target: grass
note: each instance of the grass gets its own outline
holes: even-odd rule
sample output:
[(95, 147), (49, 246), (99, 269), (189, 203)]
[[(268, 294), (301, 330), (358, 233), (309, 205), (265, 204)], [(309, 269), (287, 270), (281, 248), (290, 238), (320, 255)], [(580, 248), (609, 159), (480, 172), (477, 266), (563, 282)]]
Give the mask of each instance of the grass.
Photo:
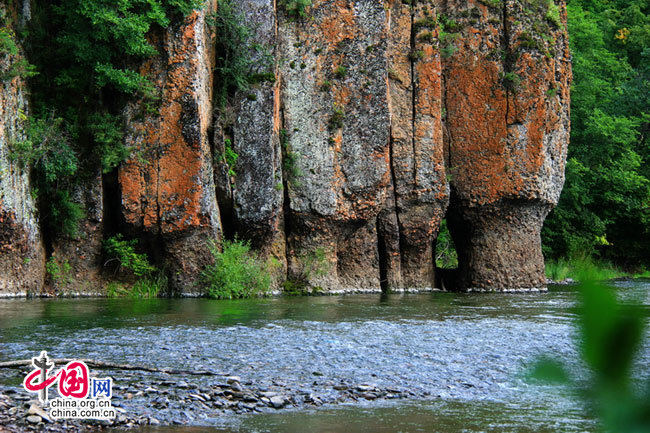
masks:
[[(587, 275), (589, 280), (603, 281), (626, 276), (629, 276), (629, 274), (615, 267), (611, 264), (606, 262), (598, 262), (591, 258), (587, 257), (585, 258), (563, 259), (547, 261), (546, 266), (546, 277), (554, 281), (563, 281), (569, 278), (578, 281), (583, 281)], [(648, 271), (645, 273), (650, 275)]]
[(148, 276), (140, 279), (131, 287), (125, 287), (116, 282), (111, 282), (107, 288), (107, 297), (112, 298), (150, 299), (158, 297), (160, 293), (166, 292), (168, 282), (167, 278), (163, 272), (158, 272), (151, 276)]
[(639, 273), (634, 274), (633, 277), (636, 278), (650, 279), (650, 270), (646, 270)]

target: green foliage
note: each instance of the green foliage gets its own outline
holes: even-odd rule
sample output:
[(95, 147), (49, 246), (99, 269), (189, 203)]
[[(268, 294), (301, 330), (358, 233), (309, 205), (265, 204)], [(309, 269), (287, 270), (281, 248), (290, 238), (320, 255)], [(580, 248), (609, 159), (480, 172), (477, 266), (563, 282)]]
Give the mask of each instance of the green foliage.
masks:
[(284, 295), (293, 296), (315, 294), (319, 292), (323, 289), (317, 286), (312, 286), (311, 283), (314, 278), (321, 278), (329, 273), (331, 267), (327, 259), (325, 248), (318, 248), (300, 256), (299, 259), (302, 267), (300, 273), (284, 281), (282, 285)]
[(105, 173), (115, 169), (129, 154), (123, 143), (122, 125), (119, 119), (125, 102), (137, 98), (149, 109), (155, 99), (153, 87), (149, 79), (135, 70), (144, 59), (157, 54), (157, 50), (151, 42), (150, 31), (167, 26), (203, 2), (196, 0), (122, 0), (118, 2), (105, 0), (35, 0), (32, 5), (32, 18), (25, 45), (30, 61), (36, 65), (39, 74), (31, 78), (30, 85), (32, 97), (33, 119), (24, 119), (28, 139), (14, 146), (14, 155), (26, 165), (32, 165), (41, 216), (48, 236), (73, 235), (77, 230), (78, 221), (82, 216), (81, 206), (72, 200), (73, 192), (80, 182), (97, 172), (98, 167)]
[(71, 274), (72, 270), (71, 266), (67, 260), (66, 260), (59, 264), (53, 255), (47, 261), (45, 265), (47, 274), (55, 285), (63, 285), (71, 283)]
[(458, 258), (456, 249), (447, 225), (447, 222), (444, 218), (441, 222), (438, 235), (436, 241), (435, 261), (438, 268), (450, 269), (454, 269), (458, 267)]
[(107, 296), (112, 298), (121, 297), (139, 299), (154, 298), (167, 290), (168, 280), (164, 272), (151, 264), (146, 254), (136, 252), (138, 240), (126, 240), (120, 233), (107, 239), (103, 243), (103, 248), (106, 259), (105, 266), (116, 265), (116, 272), (127, 271), (138, 278), (134, 283), (126, 285), (116, 281), (111, 282), (107, 288)]
[(329, 130), (332, 131), (339, 129), (343, 127), (345, 117), (345, 113), (344, 108), (336, 105), (333, 108), (333, 112), (329, 119), (328, 126)]
[(157, 297), (167, 289), (168, 280), (163, 272), (156, 272), (153, 275), (139, 279), (132, 287), (125, 287), (119, 283), (114, 281), (110, 283), (107, 288), (107, 297), (112, 298), (150, 299)]
[(252, 31), (246, 24), (246, 19), (243, 13), (237, 9), (237, 1), (229, 0), (221, 0), (213, 21), (216, 35), (216, 53), (217, 63), (215, 69), (215, 93), (217, 102), (221, 108), (225, 107), (230, 97), (240, 90), (246, 90), (250, 87), (248, 78), (252, 65), (252, 61), (248, 55), (241, 55), (248, 50), (249, 42), (252, 36)]
[(346, 76), (347, 72), (347, 68), (341, 65), (339, 65), (334, 71), (334, 76), (338, 79), (344, 79)]
[(518, 74), (514, 72), (506, 72), (502, 73), (500, 77), (502, 85), (509, 91), (515, 93), (519, 90), (522, 80)]
[(579, 347), (589, 380), (585, 384), (571, 376), (561, 360), (550, 357), (540, 359), (532, 369), (529, 375), (532, 379), (569, 386), (581, 396), (590, 409), (599, 415), (604, 430), (619, 433), (645, 432), (650, 430), (650, 382), (644, 386), (637, 380), (632, 380), (633, 363), (643, 345), (645, 321), (641, 308), (621, 304), (616, 300), (615, 289), (598, 284), (588, 272), (579, 276), (583, 282), (580, 287), (581, 299), (578, 315)]
[[(161, 0), (122, 0), (118, 2), (103, 0), (60, 0), (56, 2), (40, 1), (35, 8), (35, 22), (31, 30), (33, 49), (47, 48), (47, 52), (32, 53), (40, 60), (39, 64), (47, 70), (44, 78), (54, 81), (65, 96), (73, 96), (65, 90), (78, 92), (75, 99), (103, 90), (109, 87), (119, 92), (131, 94), (148, 90), (146, 85), (147, 79), (125, 65), (125, 60), (137, 61), (157, 54), (157, 50), (147, 37), (153, 27), (164, 28), (170, 25), (173, 17), (189, 13), (192, 9), (201, 6), (202, 1), (192, 0), (165, 1)], [(45, 60), (52, 60), (53, 64), (45, 65)]]
[(423, 18), (416, 20), (413, 24), (413, 32), (416, 34), (420, 33), (421, 30), (434, 30), (438, 28), (438, 21), (433, 15), (428, 15)]
[(283, 173), (289, 187), (299, 187), (301, 184), (299, 179), (304, 175), (298, 166), (298, 160), (301, 155), (297, 152), (292, 151), (286, 130), (282, 129), (280, 132), (280, 140), (282, 149), (283, 161)]
[(570, 40), (572, 44), (574, 80), (572, 87), (571, 134), (564, 192), (557, 207), (548, 218), (543, 231), (544, 252), (546, 257), (552, 259), (590, 255), (628, 269), (647, 267), (650, 262), (650, 190), (650, 148), (648, 141), (650, 118), (650, 29), (650, 5), (644, 0), (621, 1), (602, 1), (572, 0), (568, 6)]
[(223, 161), (227, 164), (228, 168), (228, 175), (232, 177), (236, 176), (236, 172), (235, 169), (236, 165), (239, 155), (235, 151), (232, 146), (232, 141), (229, 139), (224, 139), (224, 148)]
[(219, 251), (218, 247), (213, 242), (209, 246), (215, 261), (213, 265), (208, 265), (203, 271), (201, 275), (202, 282), (207, 289), (208, 296), (217, 299), (231, 299), (252, 297), (267, 293), (270, 287), (271, 277), (267, 264), (263, 264), (250, 248), (250, 244), (239, 240), (231, 241), (225, 240), (223, 244), (223, 251)]
[(322, 92), (326, 92), (330, 91), (331, 87), (332, 86), (330, 81), (326, 80), (324, 80), (321, 84), (320, 89)]
[(459, 33), (451, 33), (441, 30), (439, 34), (439, 40), (440, 44), (441, 54), (443, 58), (449, 58), (455, 54), (458, 50), (456, 43), (460, 35)]
[(547, 12), (545, 17), (547, 21), (554, 25), (558, 28), (562, 28), (562, 23), (560, 15), (560, 10), (553, 0), (548, 0), (548, 7)]
[(105, 112), (103, 113), (95, 113), (89, 117), (88, 128), (92, 135), (97, 147), (100, 148), (102, 173), (109, 173), (128, 157), (129, 153), (123, 142), (124, 136), (121, 119), (117, 116)]
[(223, 110), (234, 95), (240, 91), (246, 91), (253, 85), (267, 81), (275, 82), (275, 74), (271, 71), (272, 59), (269, 48), (253, 42), (253, 30), (248, 26), (246, 17), (241, 9), (241, 5), (235, 0), (220, 0), (218, 10), (213, 16), (212, 23), (215, 29), (216, 43), (215, 94), (217, 105)]
[(330, 265), (327, 259), (325, 248), (318, 248), (301, 257), (300, 260), (302, 264), (302, 275), (306, 280), (310, 280), (313, 278), (320, 278), (328, 274), (330, 270)]
[(125, 269), (130, 271), (135, 275), (140, 277), (152, 275), (156, 269), (150, 262), (146, 254), (141, 254), (136, 252), (137, 240), (125, 240), (122, 235), (118, 234), (103, 241), (103, 248), (107, 259), (105, 265), (114, 262), (118, 263), (118, 271)]
[(306, 9), (312, 5), (312, 0), (279, 0), (278, 3), (287, 13), (289, 15), (295, 17), (306, 17)]
[(28, 119), (21, 113), (21, 118), (25, 131), (26, 139), (11, 142), (9, 158), (24, 167), (33, 167), (31, 174), (34, 188), (37, 192), (42, 223), (49, 232), (55, 235), (75, 236), (77, 232), (78, 221), (84, 216), (83, 211), (80, 205), (74, 202), (70, 191), (78, 170), (78, 159), (72, 147), (69, 131), (65, 129), (65, 120), (52, 114), (42, 118), (33, 117)]
[(0, 25), (3, 25), (0, 29), (0, 60), (3, 64), (3, 68), (0, 71), (0, 81), (10, 80), (16, 77), (28, 78), (36, 75), (35, 66), (30, 64), (26, 59), (20, 56), (20, 51), (16, 42), (16, 35), (6, 24), (5, 20), (0, 17)]
[(586, 274), (599, 281), (606, 281), (626, 275), (624, 273), (608, 263), (602, 262), (597, 262), (592, 258), (587, 256), (585, 257), (577, 257), (570, 259), (566, 259), (550, 260), (546, 262), (546, 276), (554, 281), (563, 281), (569, 278), (578, 281), (581, 275)]

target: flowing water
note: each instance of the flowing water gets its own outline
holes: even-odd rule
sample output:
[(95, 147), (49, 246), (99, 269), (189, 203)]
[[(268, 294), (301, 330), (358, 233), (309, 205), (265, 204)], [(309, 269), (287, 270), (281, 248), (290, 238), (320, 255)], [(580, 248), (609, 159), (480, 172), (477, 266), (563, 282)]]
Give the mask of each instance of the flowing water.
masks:
[[(577, 375), (581, 370), (575, 343), (575, 287), (555, 286), (546, 294), (477, 294), (361, 295), (329, 297), (287, 297), (229, 301), (198, 299), (117, 300), (105, 299), (56, 299), (0, 300), (0, 361), (31, 358), (46, 349), (51, 357), (89, 358), (110, 362), (211, 371), (240, 376), (243, 385), (263, 391), (278, 391), (293, 398), (290, 408), (238, 414), (189, 400), (184, 394), (208, 390), (216, 382), (224, 382), (224, 377), (181, 377), (149, 373), (109, 371), (115, 382), (114, 401), (128, 412), (155, 417), (170, 427), (142, 427), (141, 432), (193, 433), (198, 432), (423, 432), (490, 431), (545, 432), (594, 431), (597, 422), (565, 389), (530, 383), (525, 379), (525, 371), (539, 355), (549, 355), (566, 360)], [(618, 283), (619, 297), (642, 305), (650, 318), (650, 282)], [(341, 387), (372, 386), (405, 398), (368, 400), (342, 397)], [(0, 370), (0, 389), (14, 388), (18, 395), (24, 371)], [(155, 392), (125, 400), (124, 394), (141, 386), (170, 387), (162, 407)], [(636, 368), (644, 376), (650, 363), (650, 346), (645, 345)], [(315, 399), (325, 404), (317, 408), (307, 403)]]

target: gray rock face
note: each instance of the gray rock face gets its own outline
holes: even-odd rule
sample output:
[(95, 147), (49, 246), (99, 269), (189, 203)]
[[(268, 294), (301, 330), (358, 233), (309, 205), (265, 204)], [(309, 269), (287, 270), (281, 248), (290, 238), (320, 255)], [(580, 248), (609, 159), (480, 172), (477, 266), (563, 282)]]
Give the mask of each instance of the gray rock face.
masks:
[[(25, 81), (19, 77), (9, 77), (0, 81), (0, 296), (32, 293), (38, 293), (43, 289), (45, 270), (45, 255), (37, 215), (36, 204), (31, 194), (29, 172), (11, 154), (13, 144), (25, 139), (23, 119), (30, 114)], [(6, 55), (0, 58), (0, 73), (8, 71), (13, 63), (19, 60), (20, 54), (16, 56)], [(0, 10), (2, 17), (10, 13), (2, 3)]]
[(251, 240), (253, 247), (259, 250), (265, 258), (271, 255), (280, 261), (283, 265), (279, 271), (284, 274), (286, 262), (283, 211), (283, 189), (282, 152), (280, 142), (281, 131), (280, 92), (275, 52), (277, 43), (274, 0), (243, 0), (237, 4), (245, 15), (247, 24), (253, 31), (251, 42), (260, 46), (259, 50), (251, 49), (249, 55), (254, 66), (252, 74), (258, 77), (248, 90), (236, 96), (235, 118), (232, 127), (232, 144), (238, 156), (233, 185), (233, 194), (235, 229), (241, 238)]
[[(386, 53), (387, 45), (386, 12), (382, 4), (372, 1), (347, 2), (325, 1), (313, 4), (309, 20), (294, 20), (280, 13), (280, 28), (279, 55), (283, 60), (281, 68), (283, 129), (287, 131), (288, 148), (299, 156), (296, 164), (301, 175), (299, 181), (289, 185), (288, 200), (290, 231), (288, 236), (290, 276), (306, 278), (313, 285), (331, 289), (358, 288), (376, 289), (380, 286), (376, 226), (376, 218), (386, 198), (390, 175), (389, 135), (390, 113), (387, 103), (388, 93)], [(310, 269), (315, 256), (322, 257), (319, 273)]]

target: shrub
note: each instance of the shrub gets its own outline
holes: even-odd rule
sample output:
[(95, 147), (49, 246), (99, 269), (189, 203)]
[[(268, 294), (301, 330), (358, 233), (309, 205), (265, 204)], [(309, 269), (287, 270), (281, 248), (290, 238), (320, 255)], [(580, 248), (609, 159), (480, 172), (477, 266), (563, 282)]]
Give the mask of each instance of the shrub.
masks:
[(224, 139), (224, 148), (223, 161), (227, 164), (228, 168), (228, 175), (232, 177), (236, 176), (235, 167), (239, 156), (234, 150), (232, 146), (232, 141), (229, 139)]
[(96, 113), (90, 116), (89, 123), (89, 129), (93, 137), (96, 144), (100, 148), (102, 172), (109, 173), (128, 157), (129, 152), (123, 142), (124, 134), (120, 117), (105, 112), (103, 113)]
[(458, 267), (458, 259), (457, 252), (445, 219), (443, 219), (440, 225), (439, 232), (436, 241), (435, 261), (438, 268), (450, 269), (454, 269)]
[(501, 81), (503, 86), (509, 91), (514, 93), (518, 91), (521, 85), (522, 79), (517, 73), (513, 72), (507, 72), (501, 74)]
[(306, 8), (312, 5), (312, 0), (280, 0), (279, 5), (284, 8), (287, 13), (291, 16), (296, 17), (302, 17), (306, 16)]
[(328, 263), (325, 249), (321, 248), (315, 250), (300, 256), (300, 260), (302, 267), (300, 274), (296, 275), (292, 278), (285, 280), (282, 284), (283, 294), (290, 296), (313, 294), (320, 292), (323, 288), (316, 286), (310, 286), (310, 280), (325, 276), (330, 270), (330, 264)]
[(71, 277), (70, 275), (72, 270), (71, 266), (67, 260), (59, 264), (53, 255), (51, 256), (46, 263), (46, 271), (52, 281), (56, 285), (63, 284), (67, 284), (71, 283)]
[(456, 43), (460, 35), (459, 33), (449, 33), (445, 31), (441, 30), (439, 34), (439, 39), (441, 50), (441, 54), (443, 58), (449, 58), (455, 54), (458, 50)]
[(345, 113), (343, 107), (337, 106), (335, 105), (333, 108), (333, 112), (329, 120), (328, 125), (330, 131), (335, 131), (333, 130), (339, 129), (343, 127), (345, 117)]
[(0, 57), (6, 57), (5, 63), (6, 67), (0, 71), (0, 81), (9, 80), (19, 76), (24, 78), (28, 78), (36, 75), (35, 66), (30, 64), (27, 60), (19, 56), (20, 51), (15, 40), (16, 36), (14, 32), (8, 27), (2, 18), (0, 18), (0, 23), (3, 27), (0, 30)]
[(26, 136), (24, 140), (10, 142), (9, 158), (23, 167), (32, 167), (32, 177), (37, 196), (42, 219), (44, 226), (49, 233), (56, 235), (76, 236), (78, 229), (78, 222), (84, 215), (82, 207), (72, 199), (71, 189), (78, 171), (78, 158), (70, 143), (70, 135), (63, 119), (51, 113), (47, 116), (40, 118), (36, 117), (28, 118), (21, 114)]
[(267, 265), (263, 264), (255, 254), (251, 251), (249, 243), (239, 240), (230, 241), (224, 240), (223, 245), (223, 251), (220, 251), (213, 242), (208, 246), (214, 258), (214, 264), (207, 266), (201, 274), (202, 283), (206, 286), (208, 296), (217, 299), (231, 299), (251, 297), (266, 293), (270, 288), (271, 278)]
[(612, 279), (623, 276), (625, 274), (607, 262), (598, 262), (588, 256), (579, 256), (568, 260), (567, 259), (551, 260), (546, 262), (546, 276), (554, 281), (562, 281), (568, 278), (571, 278), (577, 281), (581, 281), (587, 276), (591, 279), (599, 281), (603, 281)]
[(156, 269), (149, 261), (146, 254), (140, 254), (136, 252), (137, 240), (125, 240), (121, 234), (119, 234), (104, 241), (103, 246), (107, 258), (106, 264), (116, 261), (119, 265), (117, 270), (125, 269), (129, 270), (135, 275), (140, 277), (145, 276), (150, 276)]
[(304, 175), (298, 166), (298, 161), (300, 154), (291, 150), (291, 148), (286, 130), (282, 129), (280, 132), (280, 141), (282, 149), (283, 161), (283, 171), (287, 184), (291, 187), (298, 187), (302, 184), (299, 179)]
[(558, 28), (562, 28), (562, 22), (560, 16), (560, 10), (553, 0), (549, 0), (547, 13), (545, 19)]
[[(135, 71), (141, 61), (158, 53), (150, 38), (150, 30), (165, 27), (203, 2), (198, 0), (123, 0), (116, 2), (101, 0), (33, 0), (32, 5), (32, 17), (25, 45), (30, 61), (37, 65), (39, 74), (30, 80), (31, 101), (34, 117), (24, 120), (28, 138), (14, 147), (13, 152), (27, 166), (33, 166), (35, 192), (39, 199), (39, 209), (49, 239), (62, 234), (72, 235), (76, 233), (79, 218), (83, 215), (81, 206), (71, 199), (84, 174), (95, 173), (99, 166), (105, 174), (118, 166), (129, 154), (123, 143), (120, 118), (125, 102), (139, 97), (145, 108), (151, 108), (151, 102), (155, 100), (153, 86), (147, 77)], [(6, 44), (13, 41), (13, 35), (3, 28), (0, 33), (0, 51), (15, 55), (18, 50)], [(23, 75), (35, 75), (27, 66), (16, 63), (14, 67)]]

